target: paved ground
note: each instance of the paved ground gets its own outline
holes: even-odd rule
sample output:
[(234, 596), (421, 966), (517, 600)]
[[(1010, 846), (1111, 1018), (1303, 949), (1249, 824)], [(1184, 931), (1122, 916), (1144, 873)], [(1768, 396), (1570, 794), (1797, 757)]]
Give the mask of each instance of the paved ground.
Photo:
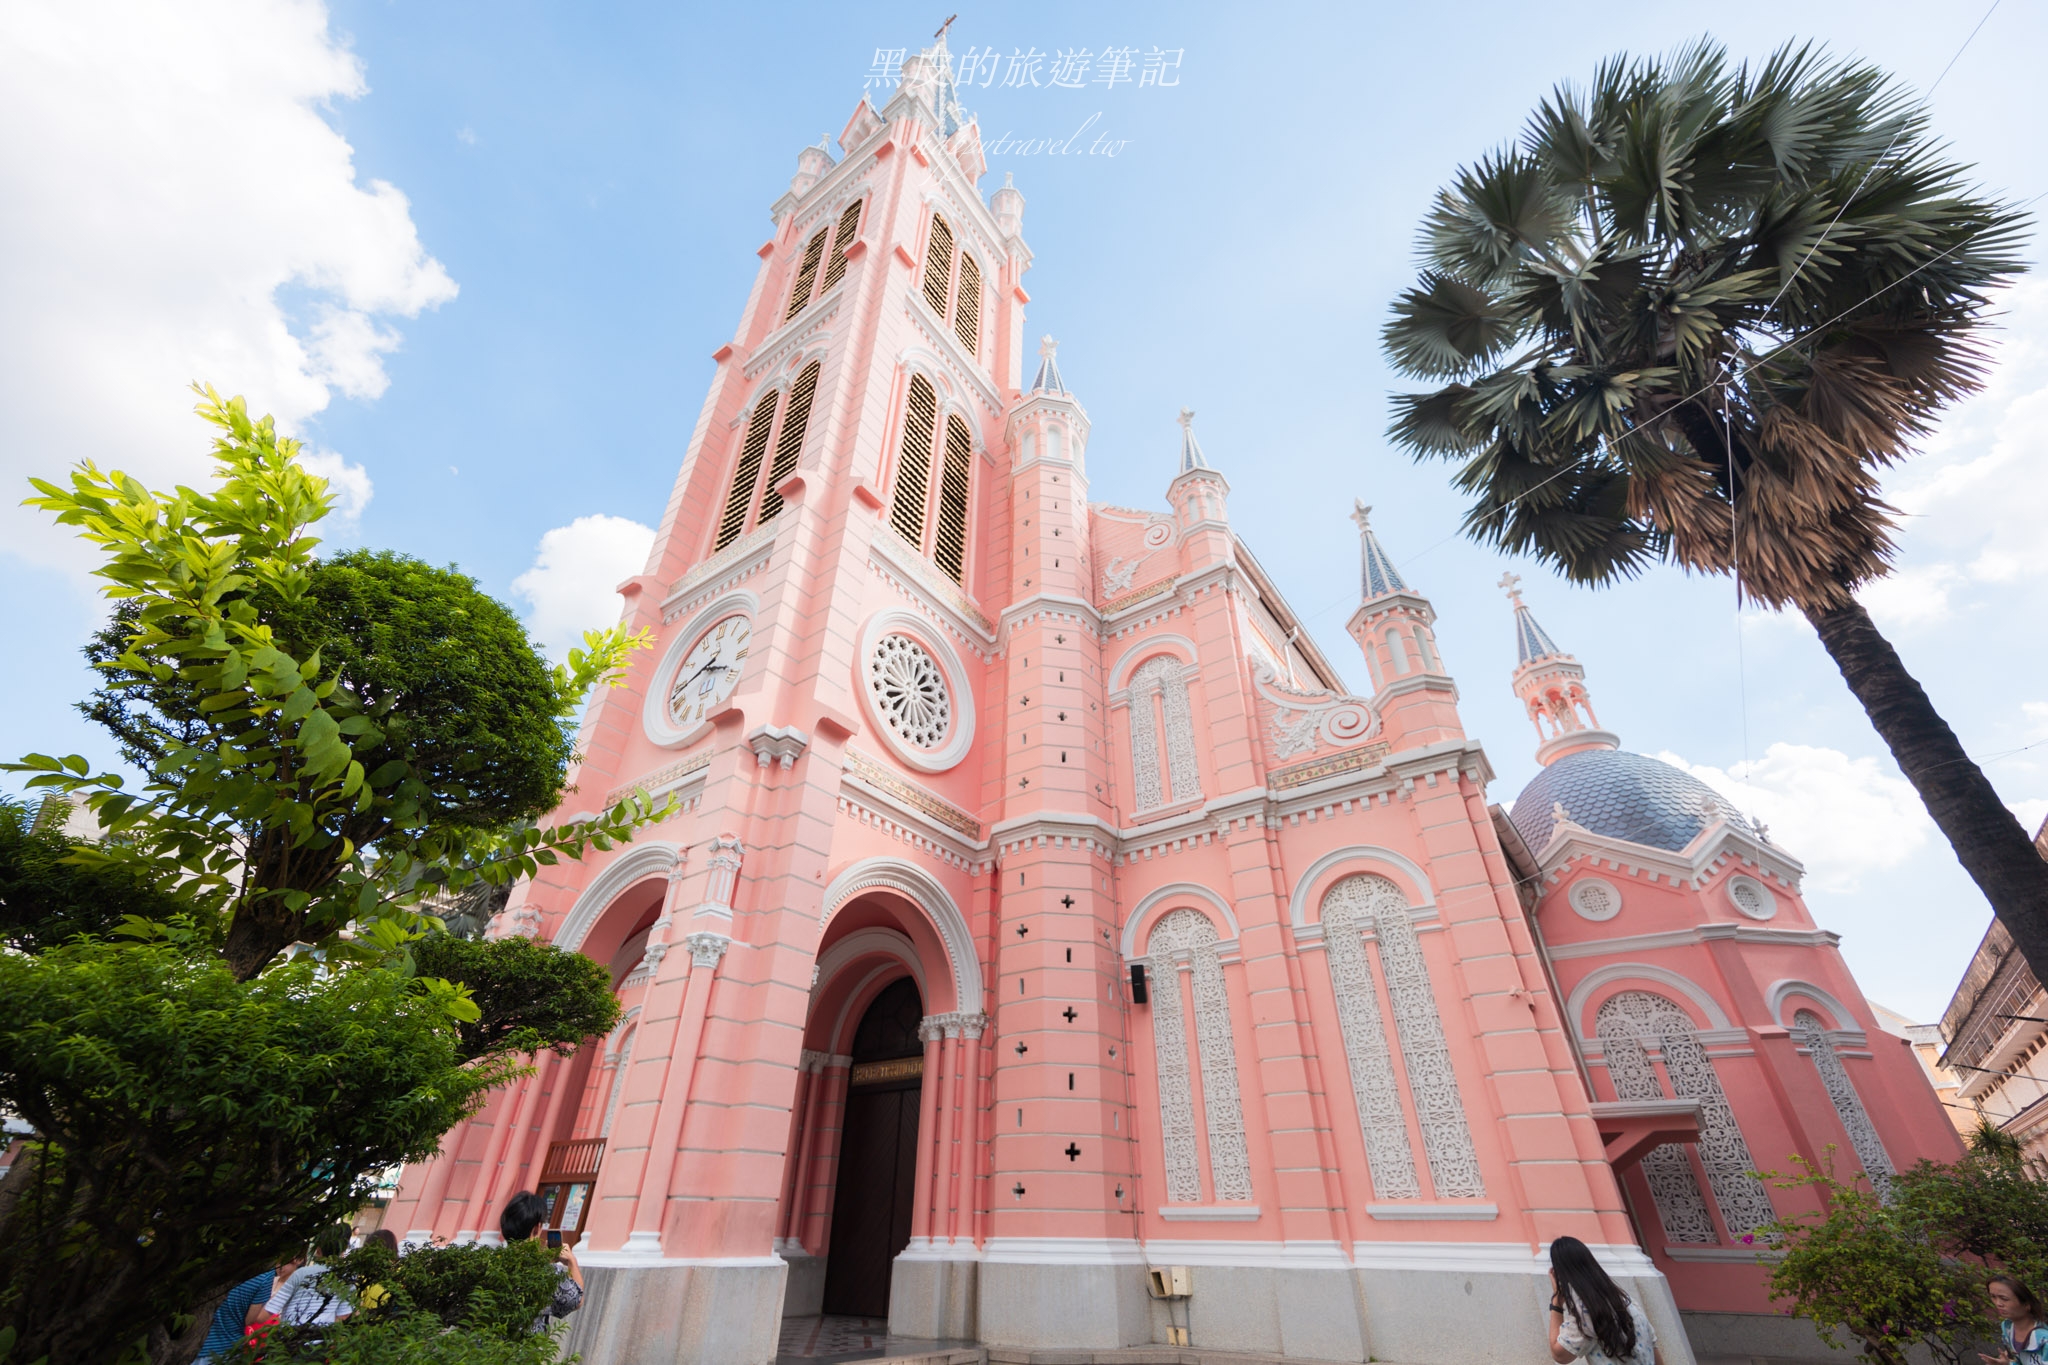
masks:
[(886, 1319), (833, 1315), (784, 1318), (776, 1365), (822, 1365), (826, 1362), (855, 1361), (937, 1352), (960, 1343), (907, 1340), (888, 1336)]

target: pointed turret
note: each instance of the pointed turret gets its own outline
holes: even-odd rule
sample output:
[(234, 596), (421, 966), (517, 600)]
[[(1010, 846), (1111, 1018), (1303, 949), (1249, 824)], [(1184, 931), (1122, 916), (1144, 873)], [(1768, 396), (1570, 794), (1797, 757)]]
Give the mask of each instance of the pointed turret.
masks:
[(1498, 583), (1513, 603), (1518, 663), (1511, 680), (1515, 692), (1523, 702), (1540, 738), (1536, 759), (1545, 766), (1565, 755), (1593, 749), (1618, 749), (1618, 737), (1600, 726), (1584, 684), (1585, 670), (1574, 657), (1561, 650), (1536, 619), (1520, 593), (1520, 576), (1508, 571)]
[(1351, 518), (1359, 529), (1361, 602), (1347, 628), (1364, 652), (1376, 694), (1384, 696), (1391, 690), (1420, 685), (1424, 679), (1445, 682), (1448, 678), (1436, 650), (1433, 633), (1434, 611), (1428, 599), (1407, 584), (1373, 530), (1370, 519), (1372, 508), (1356, 498)]
[(1352, 518), (1359, 528), (1361, 537), (1361, 602), (1367, 602), (1390, 593), (1409, 591), (1408, 587), (1370, 527), (1371, 508), (1355, 498)]
[(1180, 474), (1213, 468), (1207, 460), (1193, 431), (1192, 422), (1194, 410), (1184, 407), (1180, 411), (1177, 421), (1183, 432), (1179, 470)]
[(1037, 375), (1029, 389), (1031, 393), (1053, 393), (1065, 395), (1067, 391), (1057, 365), (1056, 354), (1058, 342), (1049, 334), (1042, 337), (1039, 351), (1041, 362)]
[(1207, 459), (1193, 430), (1193, 409), (1183, 407), (1177, 418), (1182, 434), (1176, 475), (1166, 493), (1175, 510), (1184, 535), (1184, 572), (1230, 557), (1232, 544), (1228, 528), (1226, 500), (1230, 488), (1227, 480)]

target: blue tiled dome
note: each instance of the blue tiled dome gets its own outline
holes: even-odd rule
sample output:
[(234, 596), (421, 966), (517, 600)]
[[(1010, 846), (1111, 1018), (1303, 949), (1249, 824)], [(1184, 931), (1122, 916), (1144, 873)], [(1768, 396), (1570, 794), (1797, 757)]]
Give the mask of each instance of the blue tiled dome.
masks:
[(1554, 806), (1561, 802), (1570, 820), (1593, 833), (1671, 851), (1683, 850), (1711, 820), (1710, 803), (1730, 825), (1750, 831), (1750, 823), (1701, 780), (1658, 759), (1611, 749), (1593, 749), (1564, 756), (1545, 767), (1515, 799), (1510, 818), (1532, 851), (1540, 853), (1550, 840), (1554, 824)]

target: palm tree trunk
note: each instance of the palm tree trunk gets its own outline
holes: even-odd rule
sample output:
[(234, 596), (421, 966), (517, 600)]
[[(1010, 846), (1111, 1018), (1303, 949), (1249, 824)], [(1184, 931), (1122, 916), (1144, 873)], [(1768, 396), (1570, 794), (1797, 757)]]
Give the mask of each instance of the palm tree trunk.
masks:
[(2023, 827), (2003, 802), (1861, 605), (1852, 599), (1838, 608), (1805, 608), (1805, 615), (1961, 863), (2007, 930), (2038, 979), (2048, 982), (2048, 866)]

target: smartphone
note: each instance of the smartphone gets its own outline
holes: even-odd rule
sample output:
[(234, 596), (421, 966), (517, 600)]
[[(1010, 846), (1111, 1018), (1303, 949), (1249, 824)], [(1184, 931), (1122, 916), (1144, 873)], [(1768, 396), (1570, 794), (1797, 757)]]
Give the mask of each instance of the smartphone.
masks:
[(546, 1244), (551, 1249), (559, 1249), (562, 1245), (563, 1233), (558, 1229), (549, 1229), (546, 1234)]

